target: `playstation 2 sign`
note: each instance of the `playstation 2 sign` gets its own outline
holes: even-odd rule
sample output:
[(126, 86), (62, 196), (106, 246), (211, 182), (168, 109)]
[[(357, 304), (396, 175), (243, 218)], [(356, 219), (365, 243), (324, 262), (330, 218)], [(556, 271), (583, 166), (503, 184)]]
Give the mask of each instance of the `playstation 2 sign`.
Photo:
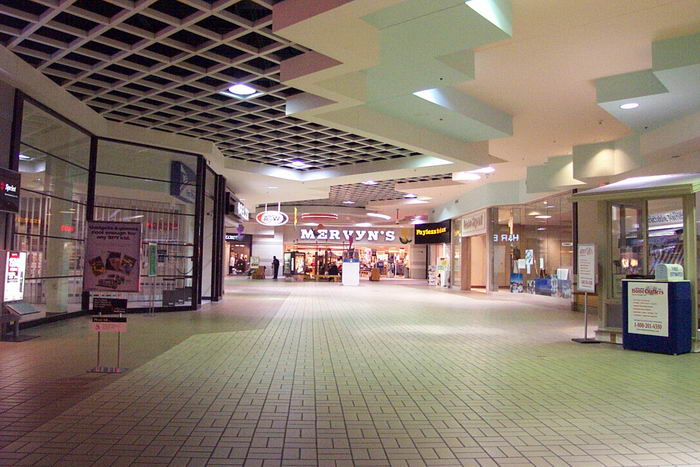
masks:
[(289, 218), (287, 214), (281, 211), (264, 211), (256, 214), (256, 220), (259, 224), (267, 226), (281, 226), (287, 224), (289, 220)]
[(17, 213), (19, 209), (20, 193), (20, 183), (21, 177), (19, 172), (7, 169), (0, 168), (0, 211), (15, 213)]

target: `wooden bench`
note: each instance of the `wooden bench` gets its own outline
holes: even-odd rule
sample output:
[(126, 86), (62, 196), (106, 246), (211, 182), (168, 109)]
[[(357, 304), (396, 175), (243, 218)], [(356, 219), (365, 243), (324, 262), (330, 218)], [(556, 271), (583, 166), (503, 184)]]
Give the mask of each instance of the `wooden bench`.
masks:
[(334, 282), (338, 282), (342, 279), (340, 275), (323, 275), (319, 274), (315, 276), (315, 280), (318, 281), (322, 280), (326, 280)]
[(0, 341), (4, 338), (6, 334), (6, 328), (11, 326), (13, 330), (12, 335), (14, 339), (18, 339), (19, 335), (19, 330), (20, 316), (12, 314), (5, 312), (0, 315)]

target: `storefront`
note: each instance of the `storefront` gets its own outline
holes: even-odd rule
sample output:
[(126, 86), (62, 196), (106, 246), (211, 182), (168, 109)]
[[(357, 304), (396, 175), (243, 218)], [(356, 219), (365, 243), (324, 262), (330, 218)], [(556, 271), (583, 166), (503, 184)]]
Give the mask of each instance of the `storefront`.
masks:
[(573, 198), (579, 203), (593, 201), (597, 207), (598, 226), (593, 237), (586, 240), (597, 245), (600, 270), (597, 287), (600, 306), (599, 328), (596, 333), (598, 339), (615, 343), (622, 343), (622, 279), (653, 278), (659, 264), (675, 264), (683, 266), (684, 278), (691, 282), (692, 292), (692, 333), (695, 351), (699, 351), (698, 340), (697, 280), (700, 275), (698, 269), (697, 229), (698, 209), (700, 198), (700, 174), (675, 174), (632, 178), (577, 194)]
[(246, 275), (250, 269), (250, 261), (252, 249), (252, 235), (247, 234), (225, 233), (226, 247), (226, 252), (225, 257), (228, 262), (228, 275)]
[(453, 285), (463, 290), (479, 290), (493, 292), (527, 293), (570, 300), (572, 295), (573, 250), (573, 218), (570, 194), (566, 193), (522, 205), (512, 205), (487, 208), (453, 219)]
[(360, 262), (360, 271), (362, 276), (367, 277), (372, 269), (376, 268), (382, 278), (408, 278), (412, 240), (411, 230), (399, 229), (369, 228), (336, 226), (318, 230), (313, 227), (287, 227), (285, 231), (283, 272), (285, 276), (303, 274), (311, 276), (327, 274), (333, 266), (342, 269), (342, 257), (349, 249), (353, 249)]
[[(32, 316), (41, 319), (92, 309), (92, 298), (99, 297), (128, 299), (129, 310), (146, 310), (152, 301), (157, 310), (195, 310), (203, 299), (217, 300), (222, 294), (223, 208), (224, 178), (206, 166), (203, 155), (98, 137), (18, 92), (14, 112), (16, 130), (13, 134), (13, 148), (9, 166), (21, 173), (20, 205), (18, 214), (14, 216), (6, 248), (27, 251), (28, 258), (24, 300), (40, 311)], [(90, 221), (136, 222), (141, 225), (142, 251), (142, 271), (140, 293), (83, 292), (83, 267), (85, 263), (86, 224)], [(145, 275), (146, 250), (149, 243), (157, 244), (156, 276)]]
[(450, 286), (451, 276), (450, 260), (451, 240), (451, 221), (447, 220), (442, 222), (420, 224), (415, 226), (414, 237), (416, 245), (427, 245), (429, 261), (427, 266), (428, 284), (446, 287)]

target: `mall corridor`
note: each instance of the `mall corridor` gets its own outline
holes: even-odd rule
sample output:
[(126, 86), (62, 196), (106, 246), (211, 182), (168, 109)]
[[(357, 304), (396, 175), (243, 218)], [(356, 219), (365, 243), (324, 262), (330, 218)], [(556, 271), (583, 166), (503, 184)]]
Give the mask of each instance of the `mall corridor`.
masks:
[(357, 289), (334, 284), (237, 281), (229, 284), (225, 299), (198, 312), (160, 313), (153, 317), (131, 314), (124, 344), (126, 375), (95, 376), (84, 373), (93, 363), (95, 342), (85, 317), (36, 328), (41, 337), (24, 343), (0, 342), (2, 410), (0, 462), (4, 465), (262, 465), (333, 466), (586, 465), (700, 465), (700, 362), (692, 353), (675, 357), (623, 350), (615, 345), (580, 346), (569, 340), (582, 334), (580, 314), (528, 302), (448, 292), (394, 282), (364, 283)]

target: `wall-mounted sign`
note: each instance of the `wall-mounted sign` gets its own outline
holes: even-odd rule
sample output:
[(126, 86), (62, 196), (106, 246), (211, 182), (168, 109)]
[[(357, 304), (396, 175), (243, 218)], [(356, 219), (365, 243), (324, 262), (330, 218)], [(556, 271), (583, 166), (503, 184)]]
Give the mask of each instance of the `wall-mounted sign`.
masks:
[(648, 226), (651, 227), (671, 226), (678, 225), (682, 227), (684, 221), (683, 218), (683, 210), (674, 210), (672, 211), (663, 212), (657, 213), (653, 213), (648, 215)]
[(494, 234), (493, 237), (493, 242), (516, 242), (520, 241), (519, 234), (507, 234), (503, 233), (505, 234)]
[(577, 289), (581, 292), (595, 293), (596, 287), (596, 274), (597, 266), (596, 249), (594, 244), (579, 244), (577, 250)]
[(3, 259), (4, 263), (3, 267), (3, 292), (2, 297), (4, 302), (18, 301), (23, 299), (25, 273), (27, 256), (27, 252), (11, 251), (3, 251)]
[(299, 216), (302, 221), (323, 220), (338, 220), (338, 214), (330, 213), (303, 213)]
[(281, 211), (264, 211), (256, 214), (256, 220), (259, 224), (267, 226), (281, 226), (287, 224), (289, 218), (287, 214)]
[(467, 215), (462, 218), (461, 237), (467, 237), (485, 234), (487, 231), (487, 210), (482, 210)]
[(352, 228), (344, 229), (324, 229), (314, 230), (310, 228), (300, 228), (298, 237), (299, 241), (314, 241), (361, 242), (394, 243), (398, 241), (395, 230), (379, 230), (357, 229)]
[(88, 291), (138, 292), (140, 288), (141, 242), (141, 223), (130, 222), (89, 221), (87, 226), (86, 249), (86, 258), (83, 275), (83, 290)]
[(240, 218), (245, 221), (248, 221), (250, 218), (250, 212), (242, 202), (238, 201), (237, 200), (236, 209), (236, 215)]
[(195, 203), (197, 187), (196, 186), (196, 176), (195, 171), (183, 163), (178, 161), (171, 161), (170, 194), (176, 198), (187, 203)]
[(20, 189), (20, 185), (21, 177), (19, 172), (3, 168), (0, 168), (0, 211), (17, 213), (19, 209)]
[(451, 221), (449, 220), (437, 223), (428, 223), (417, 225), (416, 224), (414, 232), (415, 244), (430, 244), (449, 243), (451, 239)]

